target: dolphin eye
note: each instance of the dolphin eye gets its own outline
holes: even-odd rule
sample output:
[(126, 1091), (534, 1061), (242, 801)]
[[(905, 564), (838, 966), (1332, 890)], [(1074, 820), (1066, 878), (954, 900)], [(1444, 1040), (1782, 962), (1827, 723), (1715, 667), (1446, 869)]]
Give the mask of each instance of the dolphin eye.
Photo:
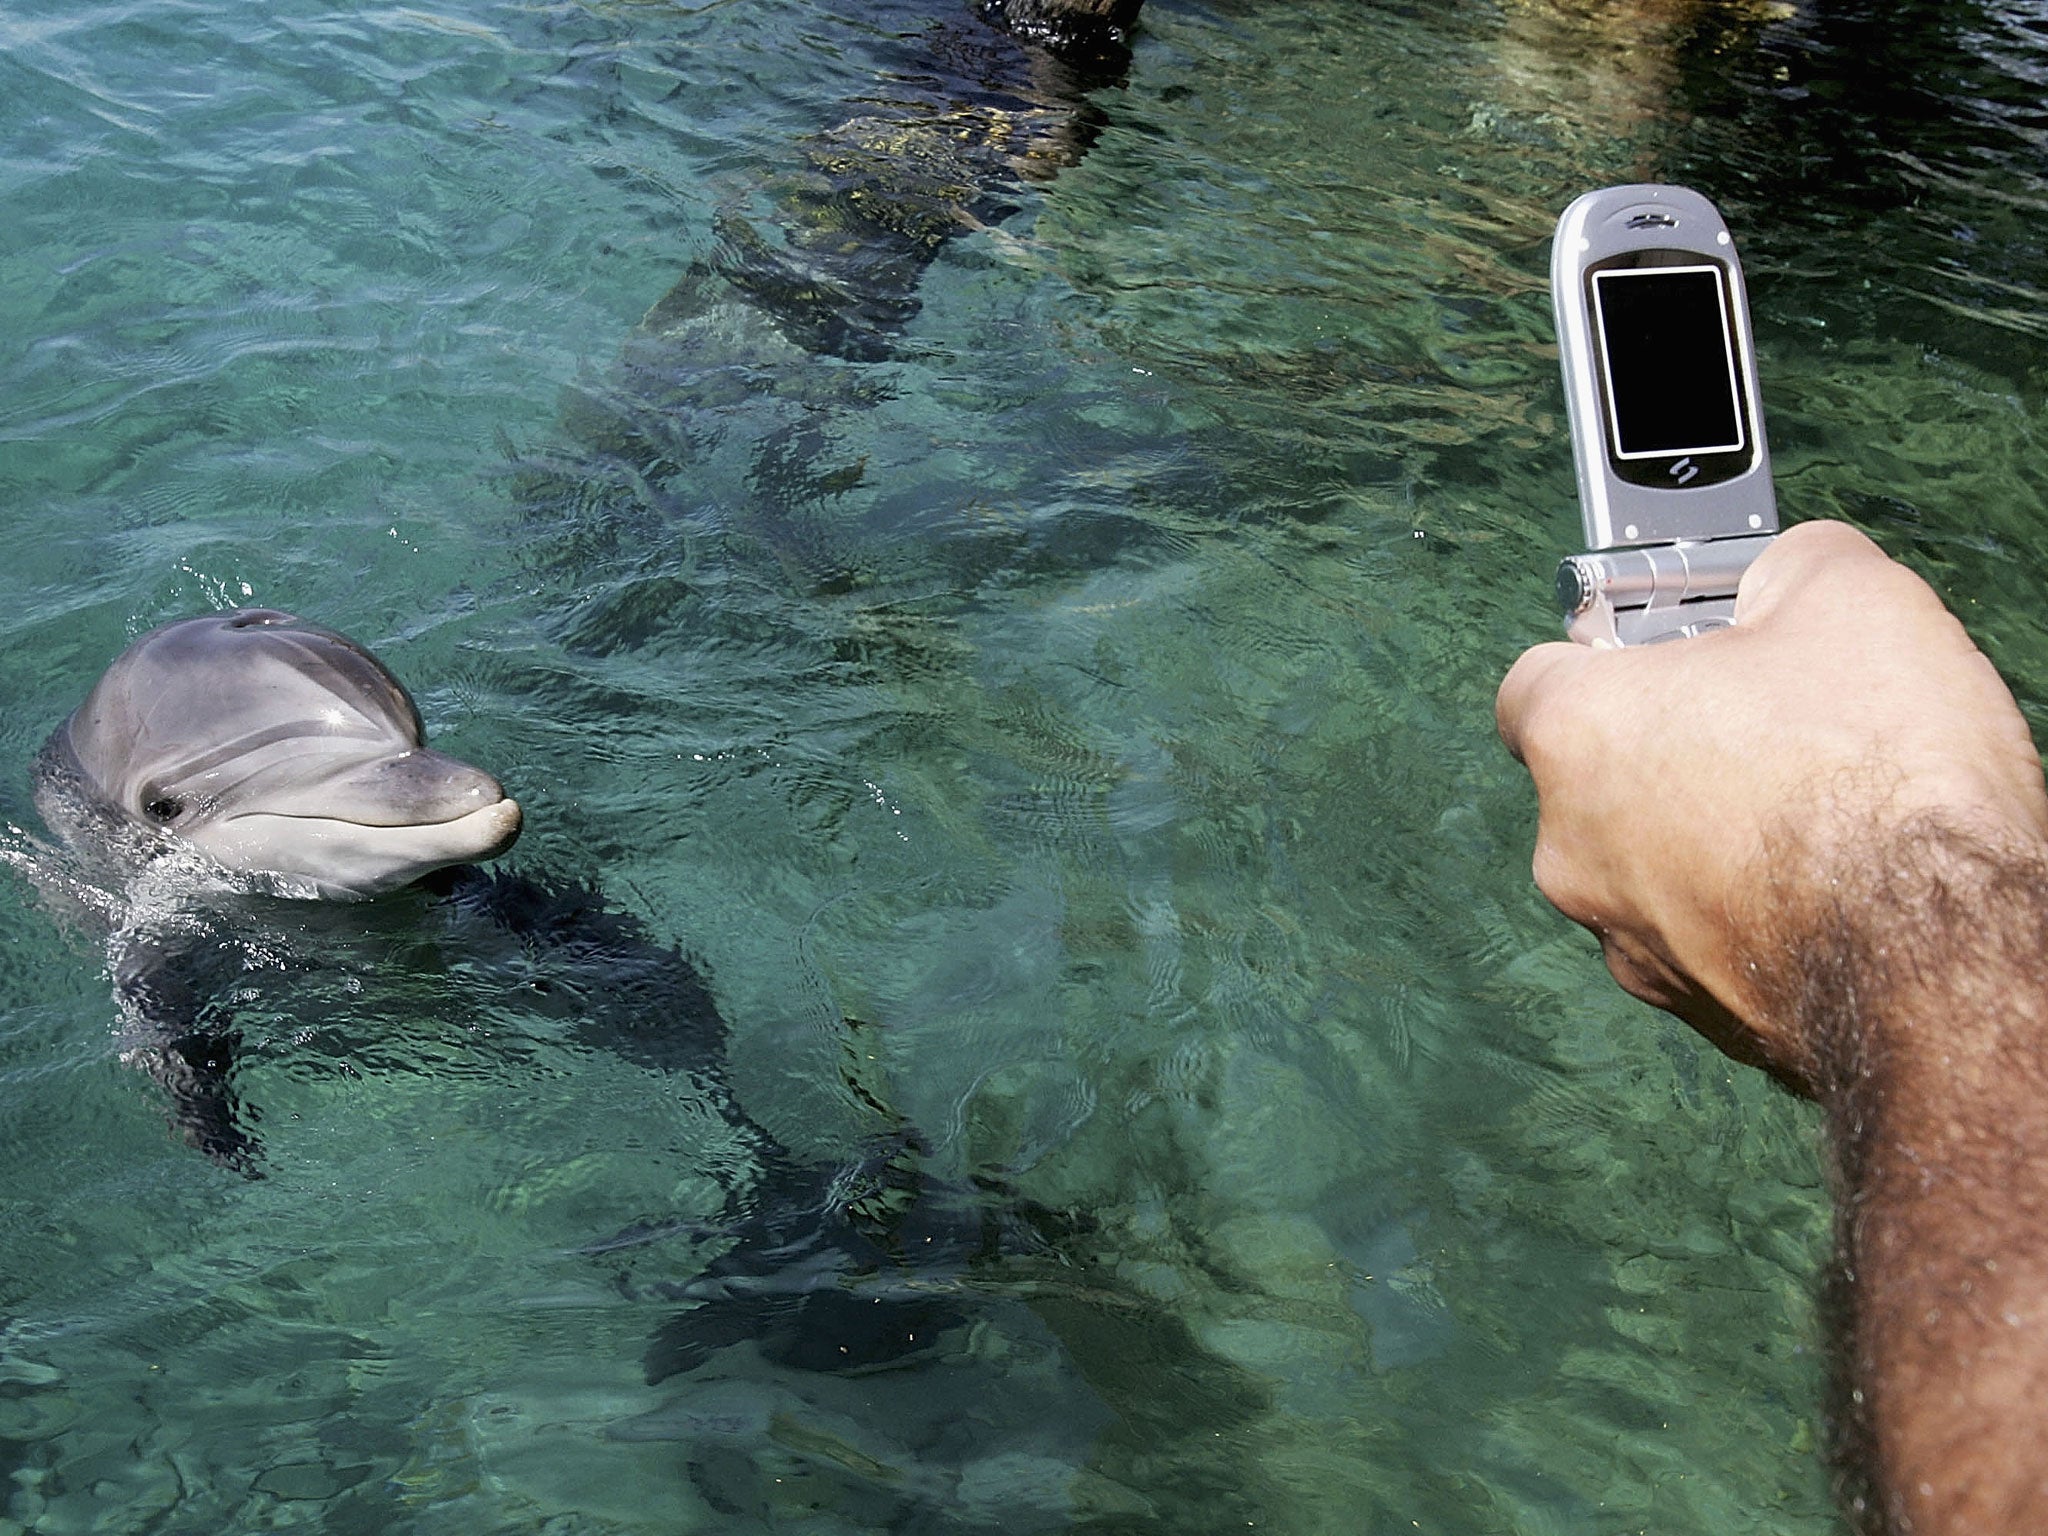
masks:
[(144, 807), (145, 814), (155, 821), (166, 823), (173, 821), (181, 814), (184, 808), (181, 802), (168, 797), (160, 797), (147, 802)]

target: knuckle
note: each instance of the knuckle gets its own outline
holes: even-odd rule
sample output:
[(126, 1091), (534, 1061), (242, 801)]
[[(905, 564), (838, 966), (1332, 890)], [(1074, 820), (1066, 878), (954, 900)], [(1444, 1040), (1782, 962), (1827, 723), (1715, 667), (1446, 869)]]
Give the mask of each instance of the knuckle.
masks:
[(1596, 927), (1599, 905), (1585, 878), (1582, 867), (1554, 837), (1540, 835), (1532, 860), (1532, 873), (1539, 892), (1565, 917), (1589, 927)]

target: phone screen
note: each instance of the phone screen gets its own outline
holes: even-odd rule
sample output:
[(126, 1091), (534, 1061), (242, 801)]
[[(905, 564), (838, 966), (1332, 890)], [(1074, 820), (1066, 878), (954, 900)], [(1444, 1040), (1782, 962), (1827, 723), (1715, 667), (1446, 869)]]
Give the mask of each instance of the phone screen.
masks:
[(1616, 456), (1623, 460), (1728, 453), (1747, 447), (1737, 386), (1737, 365), (1725, 301), (1725, 277), (1718, 265), (1607, 269), (1593, 274), (1593, 295)]

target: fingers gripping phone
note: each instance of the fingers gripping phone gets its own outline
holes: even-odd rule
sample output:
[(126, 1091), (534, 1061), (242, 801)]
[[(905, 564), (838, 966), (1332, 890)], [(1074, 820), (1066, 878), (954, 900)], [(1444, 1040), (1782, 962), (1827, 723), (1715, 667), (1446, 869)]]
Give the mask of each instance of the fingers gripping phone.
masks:
[(1630, 184), (1593, 191), (1575, 200), (1560, 217), (1552, 247), (1551, 284), (1587, 551), (1563, 560), (1557, 589), (1572, 639), (1595, 645), (1633, 645), (1692, 635), (1732, 622), (1735, 590), (1744, 570), (1777, 531), (1778, 524), (1744, 284), (1729, 231), (1711, 201), (1688, 188)]

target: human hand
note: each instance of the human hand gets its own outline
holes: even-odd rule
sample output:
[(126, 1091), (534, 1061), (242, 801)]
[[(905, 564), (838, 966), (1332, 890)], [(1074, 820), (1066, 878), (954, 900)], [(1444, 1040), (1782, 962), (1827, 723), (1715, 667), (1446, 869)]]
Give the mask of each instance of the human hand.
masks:
[(1502, 739), (1533, 774), (1542, 810), (1534, 862), (1537, 885), (1560, 910), (1598, 935), (1613, 975), (1630, 993), (1684, 1017), (1731, 1054), (1813, 1092), (1817, 1065), (1792, 1010), (1774, 1007), (1761, 968), (1771, 964), (1773, 940), (1830, 901), (1845, 860), (1869, 857), (1895, 832), (1927, 816), (1995, 846), (2038, 846), (2048, 835), (2048, 805), (2039, 756), (2008, 689), (1929, 586), (1849, 526), (1812, 522), (1789, 529), (1749, 569), (1736, 600), (1737, 626), (1683, 641), (1614, 651), (1551, 643), (1529, 650), (1505, 678), (1496, 705)]

